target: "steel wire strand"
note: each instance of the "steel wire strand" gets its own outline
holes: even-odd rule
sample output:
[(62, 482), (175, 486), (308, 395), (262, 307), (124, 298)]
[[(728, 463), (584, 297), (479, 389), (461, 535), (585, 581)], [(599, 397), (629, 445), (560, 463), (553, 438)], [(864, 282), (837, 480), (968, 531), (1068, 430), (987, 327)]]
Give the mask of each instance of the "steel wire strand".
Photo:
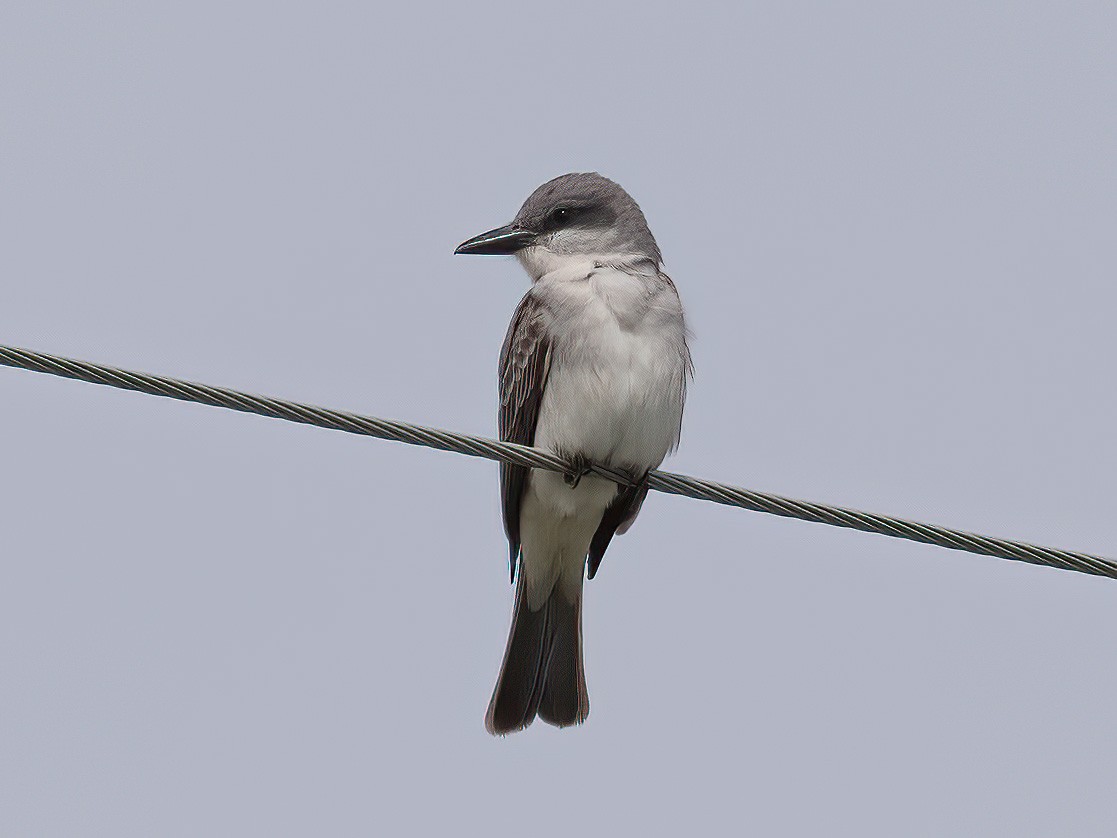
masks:
[[(0, 364), (16, 368), (306, 424), (524, 466), (566, 472), (571, 468), (562, 458), (543, 450), (486, 438), (252, 394), (236, 390), (121, 369), (0, 344)], [(1117, 562), (1096, 555), (1045, 547), (840, 507), (789, 498), (669, 472), (652, 471), (647, 478), (650, 489), (765, 513), (916, 541), (958, 550), (1117, 579)], [(628, 475), (594, 464), (591, 471), (620, 483), (631, 483)]]

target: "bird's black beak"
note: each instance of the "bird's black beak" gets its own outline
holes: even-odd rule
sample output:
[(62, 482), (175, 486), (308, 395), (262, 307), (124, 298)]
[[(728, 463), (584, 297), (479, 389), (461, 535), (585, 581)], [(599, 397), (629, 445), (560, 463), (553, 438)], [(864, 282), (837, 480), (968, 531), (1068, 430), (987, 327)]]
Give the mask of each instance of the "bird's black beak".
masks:
[(510, 255), (532, 244), (536, 238), (536, 233), (511, 224), (478, 235), (460, 244), (454, 254)]

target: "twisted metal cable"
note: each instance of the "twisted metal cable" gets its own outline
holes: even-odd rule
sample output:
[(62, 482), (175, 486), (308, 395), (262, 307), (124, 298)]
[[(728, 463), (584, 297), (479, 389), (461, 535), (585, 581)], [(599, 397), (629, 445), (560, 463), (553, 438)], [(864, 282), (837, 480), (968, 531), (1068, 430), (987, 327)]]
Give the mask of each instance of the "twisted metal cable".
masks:
[[(571, 468), (564, 460), (544, 450), (485, 438), (309, 405), (166, 377), (147, 374), (0, 345), (0, 364), (73, 379), (358, 434), (564, 473)], [(787, 498), (669, 472), (653, 471), (647, 476), (650, 489), (781, 516), (880, 534), (975, 553), (1117, 579), (1117, 562), (1097, 556), (992, 537), (845, 508)], [(627, 475), (594, 465), (591, 471), (620, 483), (631, 483)]]

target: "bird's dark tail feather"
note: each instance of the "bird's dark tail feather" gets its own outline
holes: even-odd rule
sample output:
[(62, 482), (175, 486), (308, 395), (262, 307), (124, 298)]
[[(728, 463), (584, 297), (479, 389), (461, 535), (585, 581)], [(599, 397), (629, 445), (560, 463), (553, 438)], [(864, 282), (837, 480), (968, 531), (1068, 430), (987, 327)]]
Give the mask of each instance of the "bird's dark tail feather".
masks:
[(581, 648), (581, 595), (572, 603), (561, 593), (557, 585), (542, 608), (536, 612), (529, 609), (521, 569), (512, 624), (503, 664), (486, 716), (486, 727), (493, 735), (504, 735), (528, 727), (537, 715), (550, 724), (563, 727), (583, 722), (589, 711)]

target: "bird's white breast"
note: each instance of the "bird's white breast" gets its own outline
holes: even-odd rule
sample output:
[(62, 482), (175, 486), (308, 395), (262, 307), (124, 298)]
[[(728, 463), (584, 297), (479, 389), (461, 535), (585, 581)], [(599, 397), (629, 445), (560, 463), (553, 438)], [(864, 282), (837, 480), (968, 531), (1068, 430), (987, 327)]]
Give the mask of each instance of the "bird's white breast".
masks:
[(687, 360), (681, 304), (670, 282), (656, 273), (641, 273), (599, 266), (593, 261), (571, 264), (541, 278), (532, 292), (543, 297), (551, 314), (552, 357), (536, 430), (535, 444), (568, 454), (580, 454), (596, 462), (640, 469), (655, 468), (678, 442), (685, 387)]

